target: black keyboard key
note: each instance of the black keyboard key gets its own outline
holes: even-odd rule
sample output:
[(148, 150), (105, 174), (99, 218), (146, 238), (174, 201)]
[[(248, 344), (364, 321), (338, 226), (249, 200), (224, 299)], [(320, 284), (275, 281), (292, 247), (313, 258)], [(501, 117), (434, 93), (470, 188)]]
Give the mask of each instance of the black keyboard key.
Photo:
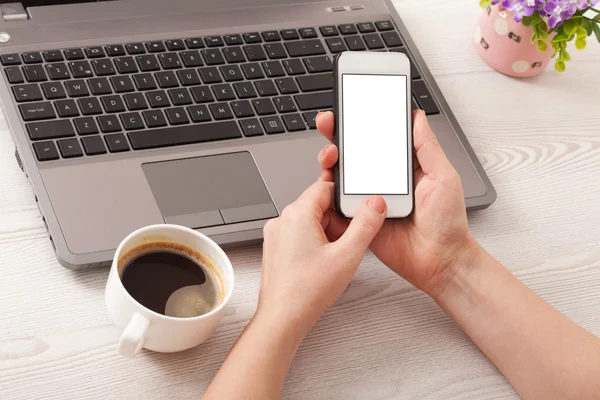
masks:
[(80, 78), (93, 77), (94, 75), (91, 67), (88, 61), (76, 61), (69, 63), (70, 68), (72, 72), (74, 78)]
[(60, 100), (53, 103), (55, 107), (59, 116), (59, 117), (66, 118), (77, 116), (79, 116), (79, 111), (76, 104), (74, 100), (69, 99), (67, 100)]
[(113, 57), (124, 56), (126, 53), (124, 48), (123, 45), (109, 45), (111, 46), (106, 46), (106, 52), (109, 56)]
[(177, 53), (169, 52), (171, 53), (166, 53), (158, 55), (159, 62), (163, 69), (176, 69), (181, 68), (181, 61), (180, 61)]
[(4, 54), (0, 55), (0, 62), (3, 66), (7, 66), (20, 65), (21, 63), (21, 59), (20, 59), (18, 54)]
[(385, 47), (383, 42), (380, 37), (377, 33), (373, 33), (373, 34), (364, 35), (363, 38), (368, 48), (372, 50), (379, 49), (381, 49)]
[(313, 39), (311, 40), (306, 40), (302, 41), (290, 42), (284, 43), (287, 49), (290, 56), (295, 57), (304, 56), (321, 55), (326, 54), (325, 50), (323, 47), (322, 42), (318, 39)]
[(200, 54), (197, 50), (190, 50), (179, 53), (180, 56), (184, 66), (187, 68), (198, 67), (203, 65), (203, 63)]
[(285, 29), (287, 30), (282, 30), (280, 31), (281, 35), (284, 40), (294, 40), (299, 39), (299, 35), (297, 30), (293, 29)]
[(238, 81), (243, 80), (243, 77), (240, 68), (236, 65), (228, 65), (220, 67), (221, 72), (226, 82)]
[(210, 112), (209, 114), (208, 108), (204, 105), (195, 105), (197, 106), (193, 106), (187, 107), (188, 112), (190, 115), (192, 119), (192, 121), (196, 123), (203, 122), (211, 121)]
[(69, 79), (70, 77), (69, 71), (67, 65), (63, 63), (55, 63), (46, 65), (47, 71), (49, 76), (51, 80), (56, 80)]
[(207, 65), (220, 65), (225, 63), (225, 61), (219, 48), (215, 49), (213, 48), (214, 49), (210, 49), (202, 50), (202, 55)]
[(272, 116), (270, 117), (265, 117), (261, 118), (261, 121), (267, 134), (271, 134), (284, 133), (285, 131), (283, 124), (281, 120), (278, 116)]
[[(175, 75), (173, 71), (162, 71), (155, 74), (156, 79), (160, 88), (169, 88), (178, 87), (179, 84)], [(191, 70), (194, 74), (195, 74), (195, 70)], [(197, 74), (196, 77), (197, 80)]]
[(260, 96), (269, 96), (275, 95), (279, 94), (272, 80), (262, 80), (260, 81), (256, 81), (255, 84), (257, 90)]
[(243, 50), (239, 47), (227, 47), (222, 50), (225, 57), (228, 63), (236, 63), (245, 62), (246, 60), (244, 56)]
[(102, 76), (113, 75), (115, 74), (115, 70), (113, 65), (111, 59), (107, 58), (92, 60), (91, 64), (97, 76)]
[[(249, 64), (244, 64), (241, 66), (243, 72), (246, 79), (260, 79), (264, 78), (264, 75), (258, 63), (247, 63)], [(276, 63), (280, 65), (278, 61), (275, 61), (271, 62), (268, 63)]]
[(255, 118), (250, 118), (252, 119), (247, 119), (240, 121), (240, 125), (242, 128), (244, 136), (248, 137), (259, 136), (264, 134), (262, 127), (259, 121)]
[(101, 97), (101, 101), (106, 113), (125, 112), (125, 106), (120, 96), (116, 95), (107, 96)]
[(288, 75), (295, 75), (302, 74), (306, 73), (305, 69), (301, 60), (299, 59), (289, 59), (283, 61), (283, 66)]
[(230, 46), (239, 45), (243, 44), (244, 43), (242, 38), (241, 35), (237, 34), (233, 34), (235, 35), (225, 35), (224, 38), (226, 44)]
[(219, 36), (210, 36), (204, 38), (204, 41), (207, 47), (219, 47), (224, 46), (224, 44), (223, 39)]
[(64, 50), (64, 54), (66, 59), (71, 61), (78, 60), (82, 60), (86, 57), (82, 49), (76, 48), (72, 48), (74, 49), (68, 49)]
[(214, 98), (210, 89), (208, 86), (196, 86), (191, 88), (192, 97), (196, 103), (203, 103), (210, 102), (214, 101)]
[(202, 38), (187, 38), (189, 39), (185, 39), (185, 43), (188, 48), (191, 49), (196, 49), (203, 48), (205, 47), (204, 42)]
[(26, 64), (32, 64), (41, 63), (43, 60), (41, 54), (38, 52), (31, 52), (27, 53), (23, 53), (22, 56), (23, 62)]
[(54, 120), (56, 121), (39, 122), (26, 124), (26, 129), (31, 140), (38, 140), (71, 137), (75, 136), (75, 132), (69, 120)]
[(137, 73), (138, 69), (134, 59), (128, 56), (126, 57), (119, 57), (114, 59), (114, 63), (117, 71), (121, 74)]
[(34, 150), (39, 161), (47, 161), (59, 159), (59, 155), (55, 145), (52, 141), (48, 141), (44, 142), (37, 142), (33, 144)]
[(303, 113), (303, 116), (309, 127), (309, 129), (315, 129), (317, 128), (316, 123), (316, 117), (320, 111), (311, 111)]
[(313, 28), (302, 28), (300, 29), (299, 30), (300, 36), (305, 39), (315, 38), (317, 37), (317, 33), (315, 29)]
[(96, 135), (96, 136), (85, 137), (81, 139), (82, 144), (86, 155), (95, 155), (104, 154), (107, 152), (103, 141), (100, 136)]
[(43, 99), (42, 94), (38, 85), (36, 84), (23, 84), (21, 85), (17, 85), (12, 87), (13, 93), (15, 98), (17, 102), (38, 101)]
[(427, 86), (423, 80), (416, 80), (412, 82), (412, 90), (415, 97), (418, 102), (427, 115), (439, 114), (439, 110), (433, 97)]
[(136, 57), (140, 70), (144, 72), (155, 71), (160, 70), (160, 67), (154, 54), (148, 54), (146, 55), (141, 55)]
[(231, 102), (231, 106), (236, 117), (238, 118), (242, 118), (254, 116), (254, 111), (249, 101), (247, 100), (243, 100), (241, 101)]
[(88, 58), (98, 58), (105, 57), (105, 53), (102, 47), (90, 47), (85, 49), (85, 53)]
[(142, 113), (147, 126), (150, 128), (160, 127), (167, 126), (167, 122), (161, 110), (149, 110)]
[(148, 107), (144, 95), (141, 93), (133, 93), (124, 95), (124, 100), (127, 107), (130, 111), (147, 109)]
[(213, 85), (212, 88), (214, 92), (216, 99), (220, 101), (234, 100), (236, 97), (231, 85), (227, 84), (221, 84), (217, 85)]
[(132, 112), (128, 113), (120, 114), (121, 122), (125, 130), (133, 130), (144, 129), (145, 127), (144, 123), (140, 114), (136, 112)]
[(281, 37), (278, 31), (277, 31), (271, 30), (273, 31), (268, 31), (262, 32), (262, 36), (264, 41), (267, 42), (271, 42), (280, 41), (281, 39)]
[(263, 98), (265, 99), (258, 99), (252, 100), (252, 103), (258, 115), (266, 115), (275, 114), (276, 110), (271, 99), (267, 98)]
[(278, 97), (275, 97), (274, 100), (275, 106), (278, 112), (283, 113), (293, 112), (297, 110), (296, 106), (291, 96), (282, 96)]
[(349, 50), (354, 51), (361, 51), (366, 50), (366, 47), (364, 42), (361, 36), (357, 35), (351, 35), (353, 36), (348, 36), (344, 38)]
[(165, 110), (168, 122), (172, 125), (177, 125), (188, 124), (190, 121), (184, 108), (180, 107), (178, 108), (172, 108)]
[(284, 78), (276, 79), (276, 82), (278, 87), (281, 94), (290, 94), (297, 93), (299, 92), (298, 87), (295, 82), (294, 78), (288, 77), (289, 78)]
[(152, 75), (150, 74), (135, 74), (137, 75), (133, 75), (133, 77), (134, 83), (137, 89), (138, 90), (142, 91), (147, 90), (152, 90), (157, 88), (156, 83)]
[(146, 53), (143, 43), (130, 43), (132, 44), (128, 44), (125, 46), (128, 54), (133, 55), (143, 54)]
[(324, 27), (320, 27), (320, 31), (322, 35), (322, 36), (327, 37), (332, 36), (336, 36), (340, 34), (335, 26), (322, 26)]
[(96, 97), (89, 97), (85, 98), (81, 98), (77, 101), (81, 110), (83, 115), (93, 115), (102, 114), (102, 108), (99, 101)]
[(146, 95), (151, 108), (169, 107), (171, 105), (169, 101), (168, 97), (164, 90), (158, 90), (156, 91), (146, 92)]
[(342, 24), (344, 25), (339, 25), (338, 28), (341, 34), (345, 35), (349, 35), (356, 34), (357, 32), (356, 26), (353, 24)]
[(175, 51), (184, 50), (187, 48), (186, 47), (182, 40), (175, 39), (177, 40), (166, 40), (165, 42), (166, 46), (169, 51)]
[[(133, 92), (135, 89), (133, 84), (129, 76), (116, 76), (110, 78), (111, 83), (116, 94), (117, 93), (122, 93)], [(175, 76), (173, 76), (172, 79), (175, 83), (177, 85)], [(157, 76), (158, 78), (158, 73)]]
[(146, 49), (151, 53), (155, 53), (167, 51), (164, 45), (161, 41), (153, 41), (151, 42), (147, 42), (146, 45)]
[(28, 82), (38, 82), (47, 80), (46, 74), (42, 65), (27, 65), (23, 67), (23, 72), (25, 77)]
[(398, 47), (403, 46), (403, 43), (399, 36), (400, 35), (396, 32), (385, 32), (381, 34), (381, 36), (387, 47)]
[(115, 115), (103, 115), (96, 118), (102, 132), (105, 133), (117, 132), (121, 130), (121, 129), (118, 117)]
[(90, 117), (82, 117), (80, 118), (75, 118), (73, 121), (76, 130), (78, 134), (84, 136), (98, 133), (98, 129), (96, 124), (94, 118)]
[(295, 96), (296, 101), (300, 110), (304, 111), (313, 110), (318, 110), (329, 109), (333, 107), (333, 92), (329, 91), (327, 92), (323, 92), (302, 94)]
[(24, 121), (34, 121), (38, 120), (51, 119), (56, 117), (54, 110), (50, 102), (39, 102), (35, 103), (28, 103), (19, 105), (19, 109), (21, 114)]
[(375, 24), (378, 30), (381, 31), (387, 31), (395, 29), (391, 21), (387, 20), (385, 21), (379, 21), (375, 22)]
[(247, 33), (243, 34), (244, 41), (248, 44), (261, 43), (262, 41), (260, 34), (257, 32), (250, 32), (252, 33)]
[(14, 67), (9, 67), (5, 68), (5, 72), (9, 83), (14, 84), (19, 83), (23, 83), (24, 79), (20, 69), (18, 66), (12, 66)]
[(64, 82), (64, 84), (67, 92), (70, 97), (75, 97), (88, 96), (89, 92), (84, 80), (72, 80)]
[(63, 61), (64, 59), (63, 55), (62, 54), (59, 50), (51, 50), (49, 51), (45, 51), (42, 53), (43, 57), (46, 62), (54, 62)]
[(333, 66), (331, 60), (328, 56), (317, 56), (319, 57), (306, 58), (303, 60), (307, 70), (310, 73), (330, 72), (333, 70)]
[(277, 59), (286, 58), (287, 56), (285, 49), (281, 43), (269, 43), (271, 44), (266, 44), (265, 43), (264, 48), (267, 54), (270, 59)]
[(127, 140), (123, 134), (120, 133), (118, 134), (105, 135), (104, 138), (108, 147), (109, 151), (112, 153), (129, 151), (130, 149)]
[(108, 81), (106, 78), (94, 78), (87, 81), (91, 91), (93, 95), (100, 95), (111, 94), (112, 90)]
[(336, 53), (342, 52), (347, 50), (344, 41), (341, 37), (336, 37), (334, 38), (329, 38), (325, 39), (326, 42), (331, 52), (335, 54)]
[(260, 61), (265, 60), (267, 59), (266, 54), (261, 45), (252, 45), (250, 46), (245, 46), (244, 48), (248, 61)]
[(420, 107), (414, 98), (415, 97), (412, 97), (411, 106), (411, 111), (413, 111), (413, 112), (419, 109), (420, 109)]
[(73, 138), (69, 139), (65, 139), (57, 141), (58, 147), (63, 158), (68, 158), (79, 157), (83, 156), (83, 152), (77, 138)]
[(207, 67), (203, 68), (200, 68), (199, 71), (202, 80), (205, 84), (216, 83), (222, 82), (222, 80), (217, 68), (213, 67)]
[[(182, 86), (183, 85), (184, 86), (199, 85), (201, 82), (196, 70), (192, 69), (186, 69), (184, 70), (179, 70), (177, 71), (177, 75)], [(158, 73), (157, 75), (157, 76), (161, 73)], [(160, 79), (159, 82), (160, 84)]]
[(393, 52), (399, 52), (404, 54), (409, 58), (411, 66), (411, 79), (415, 80), (420, 78), (420, 73), (414, 62), (412, 58), (409, 54), (407, 49), (404, 47), (400, 48), (393, 48), (388, 51)]
[(231, 109), (227, 103), (210, 103), (208, 107), (215, 120), (229, 119), (233, 118), (233, 114), (231, 113)]
[(233, 85), (239, 99), (252, 98), (257, 97), (257, 94), (255, 89), (251, 82), (240, 82), (233, 84)]
[(192, 104), (192, 99), (187, 88), (179, 88), (175, 89), (172, 89), (167, 92), (171, 100), (172, 104), (176, 106)]
[(296, 79), (300, 88), (304, 92), (318, 91), (325, 90), (329, 90), (333, 89), (333, 78), (332, 74), (320, 74), (316, 75), (309, 75), (297, 77)]
[(274, 77), (278, 77), (285, 76), (285, 72), (282, 66), (280, 61), (269, 61), (267, 62), (263, 62), (262, 64), (267, 76), (272, 78)]
[(296, 113), (297, 114), (289, 114), (281, 116), (286, 127), (289, 132), (303, 131), (306, 130), (306, 126), (300, 115)]
[(128, 133), (133, 148), (137, 150), (144, 149), (206, 142), (218, 140), (232, 139), (241, 138), (242, 136), (239, 128), (235, 121), (224, 121), (207, 124), (199, 125), (186, 125), (148, 131), (137, 131)]
[(65, 98), (66, 96), (65, 90), (60, 82), (49, 82), (41, 84), (42, 90), (47, 100), (51, 100)]
[(359, 31), (364, 34), (364, 33), (368, 33), (375, 32), (375, 26), (371, 23), (358, 23), (357, 26)]

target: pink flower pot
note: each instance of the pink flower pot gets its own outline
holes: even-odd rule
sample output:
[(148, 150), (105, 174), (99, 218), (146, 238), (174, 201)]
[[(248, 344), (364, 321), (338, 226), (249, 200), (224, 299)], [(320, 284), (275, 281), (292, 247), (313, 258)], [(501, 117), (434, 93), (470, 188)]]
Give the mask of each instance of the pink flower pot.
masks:
[(475, 30), (474, 45), (482, 59), (492, 68), (504, 74), (515, 77), (531, 77), (539, 74), (549, 66), (553, 50), (549, 44), (546, 52), (539, 52), (535, 43), (531, 43), (532, 29), (519, 22), (515, 22), (511, 12), (498, 6), (493, 6), (483, 11)]

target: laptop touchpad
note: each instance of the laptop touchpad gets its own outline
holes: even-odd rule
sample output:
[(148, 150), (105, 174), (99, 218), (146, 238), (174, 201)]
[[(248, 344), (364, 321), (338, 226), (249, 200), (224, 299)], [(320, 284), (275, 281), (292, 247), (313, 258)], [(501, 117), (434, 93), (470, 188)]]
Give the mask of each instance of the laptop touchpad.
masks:
[(234, 153), (143, 164), (142, 167), (156, 201), (166, 223), (178, 224), (192, 228), (199, 228), (252, 221), (277, 217), (278, 213), (255, 163), (249, 152)]

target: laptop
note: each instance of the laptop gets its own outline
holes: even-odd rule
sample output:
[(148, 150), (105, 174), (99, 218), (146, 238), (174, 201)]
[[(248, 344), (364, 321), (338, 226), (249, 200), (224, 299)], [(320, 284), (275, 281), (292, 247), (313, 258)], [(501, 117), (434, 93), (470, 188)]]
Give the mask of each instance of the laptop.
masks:
[(314, 119), (318, 111), (332, 109), (332, 55), (347, 50), (404, 52), (413, 62), (413, 108), (423, 108), (443, 147), (462, 179), (468, 209), (482, 209), (496, 201), (495, 191), (396, 10), (389, 0), (231, 0), (209, 1), (187, 0), (127, 0), (80, 2), (70, 0), (0, 4), (0, 101), (16, 147), (15, 158), (28, 177), (59, 262), (67, 268), (81, 269), (109, 265), (117, 245), (129, 233), (148, 224), (173, 223), (199, 230), (226, 248), (260, 242), (265, 221), (275, 217), (320, 175), (317, 154), (326, 142), (316, 130)]

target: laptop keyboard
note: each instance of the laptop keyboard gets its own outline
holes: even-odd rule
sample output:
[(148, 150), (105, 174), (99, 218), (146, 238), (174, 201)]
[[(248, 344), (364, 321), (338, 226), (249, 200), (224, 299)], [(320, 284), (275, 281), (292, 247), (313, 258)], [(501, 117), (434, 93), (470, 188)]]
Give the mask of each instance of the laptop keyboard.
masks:
[[(181, 145), (306, 131), (316, 128), (314, 118), (319, 111), (333, 108), (332, 56), (346, 50), (388, 51), (403, 52), (410, 57), (401, 37), (390, 20), (314, 28), (292, 29), (125, 44), (0, 55), (0, 60), (38, 160), (44, 161), (158, 148)], [(413, 109), (422, 108), (428, 114), (438, 114), (439, 110), (412, 59)]]

